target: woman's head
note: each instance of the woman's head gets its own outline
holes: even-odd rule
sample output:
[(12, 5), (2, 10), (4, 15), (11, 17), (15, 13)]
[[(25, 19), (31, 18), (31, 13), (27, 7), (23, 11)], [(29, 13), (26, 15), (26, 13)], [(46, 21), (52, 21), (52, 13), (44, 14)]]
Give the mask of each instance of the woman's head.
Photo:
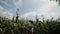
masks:
[(29, 23), (33, 24), (33, 21), (31, 20), (29, 20)]

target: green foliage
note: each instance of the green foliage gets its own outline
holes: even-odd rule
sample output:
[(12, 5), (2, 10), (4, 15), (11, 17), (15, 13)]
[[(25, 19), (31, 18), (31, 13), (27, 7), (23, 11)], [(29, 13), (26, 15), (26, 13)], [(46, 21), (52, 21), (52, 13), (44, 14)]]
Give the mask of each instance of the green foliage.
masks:
[[(16, 19), (15, 21), (13, 16), (12, 20), (9, 19), (4, 17), (0, 17), (0, 34), (29, 34), (27, 33), (32, 31), (28, 28), (28, 20), (24, 20), (24, 19), (17, 20), (17, 24), (16, 21)], [(37, 20), (32, 22), (35, 22), (33, 23), (34, 27), (33, 26), (34, 30), (33, 28), (34, 34), (58, 34), (59, 33), (60, 34), (60, 19), (55, 20), (51, 19), (50, 20), (48, 19), (43, 21), (39, 21), (39, 19), (35, 19)]]

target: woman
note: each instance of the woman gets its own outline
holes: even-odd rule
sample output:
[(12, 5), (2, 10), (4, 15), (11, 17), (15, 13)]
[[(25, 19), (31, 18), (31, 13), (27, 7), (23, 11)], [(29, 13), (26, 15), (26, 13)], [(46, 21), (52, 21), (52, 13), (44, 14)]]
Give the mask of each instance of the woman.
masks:
[(31, 20), (29, 20), (28, 27), (30, 31), (29, 34), (33, 34), (33, 21)]

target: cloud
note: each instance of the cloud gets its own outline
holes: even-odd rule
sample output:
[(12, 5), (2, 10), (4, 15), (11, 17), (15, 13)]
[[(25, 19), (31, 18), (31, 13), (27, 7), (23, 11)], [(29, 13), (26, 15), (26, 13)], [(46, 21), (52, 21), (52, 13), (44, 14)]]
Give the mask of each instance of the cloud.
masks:
[(15, 6), (15, 8), (18, 8), (22, 6), (23, 0), (13, 0), (13, 2)]
[(8, 5), (7, 1), (8, 2), (7, 0), (0, 0), (0, 2), (6, 4), (4, 5)]
[(16, 10), (16, 8), (20, 8), (22, 6), (23, 2), (23, 0), (0, 0), (0, 5), (4, 8), (9, 10), (13, 9)]
[[(39, 8), (35, 10), (32, 11), (32, 10), (22, 15), (24, 17), (31, 17), (32, 19), (32, 15), (34, 18), (37, 14), (37, 17), (42, 18), (43, 17), (47, 19), (52, 17), (51, 16), (55, 18), (55, 19), (58, 18), (59, 14), (58, 14), (57, 10), (58, 12), (59, 10), (58, 11), (57, 8), (58, 3), (51, 1), (51, 2), (48, 0), (40, 0), (41, 3), (42, 2), (40, 7), (39, 5)], [(56, 9), (57, 11), (56, 12), (55, 10)], [(42, 17), (42, 15), (43, 15), (43, 16)], [(37, 0), (36, 0), (36, 1), (37, 1)], [(38, 2), (39, 2), (39, 1), (38, 1)]]
[(10, 20), (13, 16), (13, 14), (9, 11), (5, 9), (1, 6), (0, 7), (0, 16), (9, 18)]
[(30, 13), (26, 13), (22, 16), (25, 17), (32, 16), (36, 16), (37, 13), (35, 12), (28, 12)]
[[(10, 13), (13, 12), (14, 15), (15, 15), (15, 12), (17, 8), (20, 8), (22, 6), (22, 0), (0, 0), (0, 7), (1, 9), (0, 9), (0, 13), (3, 15), (6, 16), (7, 13), (9, 14), (7, 15), (8, 17), (11, 17), (13, 15)], [(3, 7), (1, 8), (1, 7)], [(6, 10), (4, 11), (4, 10)], [(3, 12), (1, 13), (1, 12)], [(2, 9), (3, 8), (3, 9)], [(3, 14), (2, 13), (3, 13)], [(9, 15), (9, 16), (8, 16)]]
[[(57, 18), (60, 15), (60, 8), (57, 6), (59, 4), (55, 2), (52, 1), (51, 2), (49, 0), (0, 0), (1, 3), (3, 3), (3, 5), (0, 7), (1, 9), (0, 10), (1, 15), (6, 16), (7, 15), (8, 18), (10, 14), (10, 18), (12, 15), (15, 14), (16, 8), (21, 8), (20, 10), (22, 11), (20, 13), (24, 13), (22, 14), (23, 17), (28, 17), (28, 20), (30, 17), (31, 19), (34, 18), (35, 16), (38, 15), (38, 18), (46, 17), (45, 18), (50, 18), (51, 15), (52, 17)], [(13, 14), (10, 11), (14, 11)], [(9, 9), (9, 11), (7, 10), (6, 9)], [(3, 8), (5, 7), (6, 9)], [(59, 12), (57, 12), (58, 10)], [(5, 6), (5, 5), (7, 5)], [(6, 7), (7, 6), (7, 8)], [(4, 7), (3, 7), (4, 6)], [(21, 9), (22, 9), (22, 10)], [(25, 11), (25, 12), (24, 11)]]

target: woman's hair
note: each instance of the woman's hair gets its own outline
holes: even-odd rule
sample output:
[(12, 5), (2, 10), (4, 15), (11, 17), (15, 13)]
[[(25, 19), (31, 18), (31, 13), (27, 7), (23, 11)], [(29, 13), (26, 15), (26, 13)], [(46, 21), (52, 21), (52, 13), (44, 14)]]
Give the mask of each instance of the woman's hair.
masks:
[(33, 21), (31, 20), (28, 21), (32, 24), (33, 24)]

